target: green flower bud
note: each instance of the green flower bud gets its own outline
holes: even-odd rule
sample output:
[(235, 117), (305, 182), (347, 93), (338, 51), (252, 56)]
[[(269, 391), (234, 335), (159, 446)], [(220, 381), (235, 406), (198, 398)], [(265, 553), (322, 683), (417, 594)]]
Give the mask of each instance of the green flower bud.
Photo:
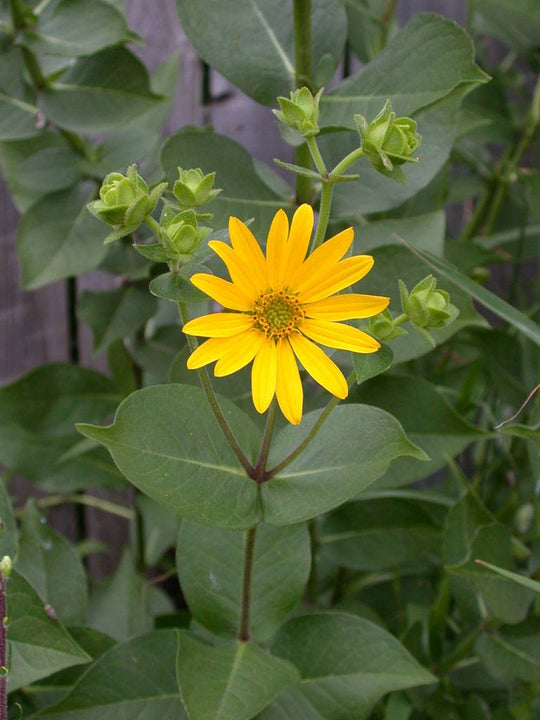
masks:
[(286, 125), (295, 129), (304, 137), (316, 135), (319, 133), (318, 121), (319, 109), (319, 104), (323, 89), (321, 89), (315, 96), (307, 87), (303, 87), (290, 93), (290, 99), (283, 97), (277, 97), (281, 110), (272, 110), (278, 119)]
[(437, 281), (434, 276), (429, 275), (417, 284), (410, 293), (402, 281), (399, 281), (400, 292), (403, 312), (407, 315), (411, 323), (418, 328), (429, 329), (440, 328), (449, 324), (457, 317), (459, 310), (450, 303), (450, 297), (447, 292), (436, 288)]
[(418, 158), (412, 156), (420, 145), (421, 137), (416, 131), (417, 125), (415, 121), (407, 117), (397, 118), (391, 107), (391, 102), (387, 100), (383, 109), (370, 123), (361, 115), (355, 115), (354, 119), (361, 139), (361, 146), (364, 153), (374, 168), (383, 174), (401, 182), (405, 182), (405, 175), (399, 166), (406, 162), (418, 162)]
[(203, 227), (198, 225), (196, 213), (192, 210), (186, 210), (174, 215), (169, 209), (162, 214), (160, 233), (162, 242), (171, 259), (181, 259), (185, 261), (189, 256), (193, 254), (202, 241), (210, 234), (211, 228)]
[(88, 204), (88, 209), (97, 217), (110, 225), (118, 227), (128, 227), (133, 232), (154, 209), (159, 198), (167, 187), (167, 183), (160, 183), (150, 191), (142, 176), (137, 174), (136, 165), (131, 165), (127, 170), (126, 175), (115, 172), (111, 173), (106, 176), (100, 189), (100, 199)]
[(205, 175), (200, 168), (185, 170), (178, 166), (179, 179), (174, 184), (173, 192), (181, 208), (186, 209), (198, 207), (209, 202), (222, 191), (219, 189), (213, 189), (213, 185), (216, 173), (214, 172)]
[(389, 341), (407, 333), (407, 331), (395, 324), (394, 320), (388, 308), (381, 313), (370, 318), (369, 323), (369, 332), (379, 339)]
[(13, 567), (13, 562), (10, 557), (6, 555), (0, 561), (0, 573), (4, 579), (8, 579), (11, 574)]

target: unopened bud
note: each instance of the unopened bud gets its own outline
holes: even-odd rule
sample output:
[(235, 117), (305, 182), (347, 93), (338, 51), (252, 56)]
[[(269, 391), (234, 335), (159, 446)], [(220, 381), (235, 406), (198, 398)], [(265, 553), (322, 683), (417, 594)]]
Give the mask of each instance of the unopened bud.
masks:
[(273, 112), (280, 121), (289, 126), (299, 131), (303, 137), (307, 137), (319, 134), (318, 118), (319, 114), (319, 102), (323, 91), (322, 89), (314, 95), (307, 87), (303, 87), (290, 93), (290, 99), (283, 97), (277, 97), (281, 110), (273, 110)]
[(389, 341), (408, 333), (405, 329), (396, 324), (389, 310), (386, 309), (381, 313), (370, 318), (369, 323), (369, 332), (379, 339)]
[(407, 315), (411, 323), (418, 328), (431, 329), (441, 328), (451, 323), (457, 316), (459, 312), (457, 308), (450, 303), (449, 293), (436, 287), (437, 281), (434, 276), (429, 275), (418, 283), (410, 293), (402, 281), (399, 281), (400, 292), (403, 312)]
[(205, 175), (200, 168), (185, 170), (178, 166), (179, 179), (175, 183), (173, 189), (173, 193), (182, 209), (188, 209), (201, 206), (209, 202), (222, 191), (219, 189), (213, 189), (213, 185), (216, 173), (214, 172)]
[(186, 260), (197, 248), (201, 243), (211, 232), (211, 228), (203, 227), (198, 225), (196, 212), (192, 210), (186, 210), (174, 215), (168, 211), (163, 214), (161, 222), (161, 241), (166, 250), (170, 255), (172, 259), (181, 259)]
[(13, 562), (10, 557), (6, 555), (0, 561), (0, 573), (5, 580), (10, 577), (13, 567)]

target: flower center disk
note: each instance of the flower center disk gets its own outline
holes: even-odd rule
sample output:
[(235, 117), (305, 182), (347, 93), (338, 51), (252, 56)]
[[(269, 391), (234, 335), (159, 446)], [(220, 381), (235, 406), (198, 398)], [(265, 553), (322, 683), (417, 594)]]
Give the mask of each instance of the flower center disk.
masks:
[(253, 315), (255, 328), (261, 331), (269, 338), (281, 338), (287, 336), (297, 327), (299, 322), (306, 316), (296, 296), (282, 290), (262, 293), (259, 298), (255, 301)]

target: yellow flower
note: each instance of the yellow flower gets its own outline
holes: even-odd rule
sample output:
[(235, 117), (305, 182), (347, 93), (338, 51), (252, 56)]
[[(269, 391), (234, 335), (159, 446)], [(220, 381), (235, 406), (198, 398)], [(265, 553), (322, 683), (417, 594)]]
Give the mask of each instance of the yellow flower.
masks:
[(232, 247), (221, 241), (212, 241), (208, 244), (227, 266), (232, 282), (207, 274), (195, 274), (190, 278), (193, 284), (231, 312), (214, 313), (191, 320), (182, 328), (186, 334), (210, 338), (196, 349), (188, 359), (187, 367), (194, 370), (217, 360), (214, 372), (218, 378), (234, 373), (252, 361), (252, 392), (254, 405), (258, 412), (265, 413), (275, 394), (284, 415), (291, 424), (300, 424), (302, 415), (303, 393), (297, 360), (318, 383), (340, 399), (348, 395), (347, 381), (339, 368), (318, 345), (362, 353), (374, 353), (381, 345), (366, 333), (339, 321), (375, 316), (387, 307), (390, 298), (352, 293), (334, 295), (367, 275), (373, 264), (373, 257), (366, 255), (343, 258), (353, 242), (353, 229), (349, 228), (329, 239), (306, 258), (313, 226), (313, 210), (308, 204), (302, 204), (295, 213), (290, 228), (286, 213), (281, 209), (275, 215), (269, 231), (265, 256), (251, 231), (236, 217), (230, 217), (229, 231)]

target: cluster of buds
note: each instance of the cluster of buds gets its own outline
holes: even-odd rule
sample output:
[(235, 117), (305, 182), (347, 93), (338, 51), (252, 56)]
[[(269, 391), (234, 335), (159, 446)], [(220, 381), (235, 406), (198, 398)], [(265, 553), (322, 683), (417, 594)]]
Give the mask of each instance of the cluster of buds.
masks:
[(417, 123), (409, 117), (396, 118), (396, 113), (392, 111), (391, 102), (387, 100), (384, 107), (370, 123), (360, 114), (354, 116), (355, 123), (360, 136), (362, 151), (376, 170), (389, 177), (400, 182), (405, 183), (405, 175), (399, 166), (407, 162), (419, 162), (414, 155), (421, 142), (421, 137), (417, 132)]
[(184, 210), (179, 213), (174, 212), (170, 207), (166, 207), (162, 214), (160, 224), (160, 239), (168, 261), (187, 262), (198, 247), (211, 232), (211, 228), (199, 226), (195, 210)]
[(108, 174), (105, 178), (99, 192), (100, 199), (88, 204), (88, 208), (92, 214), (106, 223), (115, 227), (116, 231), (107, 237), (106, 242), (111, 242), (135, 231), (153, 211), (159, 199), (167, 187), (167, 183), (160, 183), (150, 189), (142, 177), (138, 174), (136, 165), (132, 165), (126, 170), (126, 175), (116, 172)]
[(281, 122), (299, 132), (301, 136), (305, 138), (319, 134), (318, 118), (319, 114), (319, 102), (323, 91), (322, 89), (314, 95), (307, 87), (303, 87), (290, 93), (290, 99), (283, 97), (277, 97), (281, 110), (272, 110)]
[(205, 175), (200, 168), (185, 170), (178, 166), (179, 179), (175, 183), (173, 187), (173, 193), (181, 209), (191, 209), (199, 207), (209, 202), (217, 196), (221, 191), (220, 189), (214, 189), (213, 185), (216, 173), (214, 172)]

